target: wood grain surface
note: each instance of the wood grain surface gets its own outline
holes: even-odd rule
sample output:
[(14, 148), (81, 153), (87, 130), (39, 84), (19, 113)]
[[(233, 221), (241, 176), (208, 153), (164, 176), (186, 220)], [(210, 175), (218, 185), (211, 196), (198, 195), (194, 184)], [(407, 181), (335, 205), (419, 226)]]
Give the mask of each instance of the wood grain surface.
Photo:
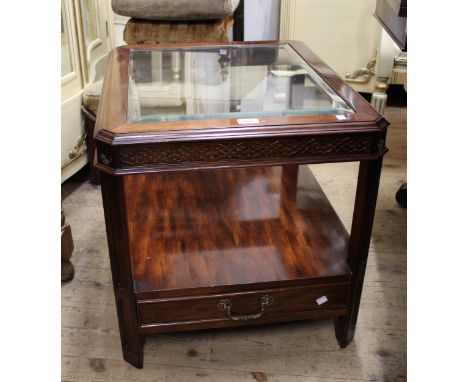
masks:
[(198, 293), (215, 292), (272, 286), (291, 285), (290, 281), (313, 283), (349, 280), (351, 275), (346, 262), (348, 250), (348, 235), (341, 222), (307, 166), (301, 167), (296, 191), (294, 171), (297, 167), (292, 165), (293, 172), (283, 171), (281, 167), (230, 169), (124, 176), (125, 197), (135, 293), (139, 297), (156, 297), (171, 290), (179, 295)]

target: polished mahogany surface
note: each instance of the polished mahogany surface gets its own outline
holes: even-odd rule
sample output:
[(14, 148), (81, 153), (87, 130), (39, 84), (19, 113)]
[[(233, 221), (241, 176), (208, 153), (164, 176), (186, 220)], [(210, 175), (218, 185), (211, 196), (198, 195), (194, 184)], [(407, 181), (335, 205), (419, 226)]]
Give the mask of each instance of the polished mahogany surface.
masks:
[(210, 288), (210, 292), (242, 289), (242, 285), (252, 288), (269, 286), (273, 281), (275, 286), (281, 286), (281, 281), (291, 286), (291, 280), (299, 283), (334, 282), (350, 280), (350, 273), (346, 260), (348, 249), (348, 235), (341, 222), (308, 168), (301, 167), (297, 178), (297, 166), (265, 167), (131, 175), (124, 177), (125, 198), (135, 294), (141, 298), (157, 297), (157, 291), (162, 291), (166, 297), (169, 290), (182, 295), (202, 292), (201, 288)]

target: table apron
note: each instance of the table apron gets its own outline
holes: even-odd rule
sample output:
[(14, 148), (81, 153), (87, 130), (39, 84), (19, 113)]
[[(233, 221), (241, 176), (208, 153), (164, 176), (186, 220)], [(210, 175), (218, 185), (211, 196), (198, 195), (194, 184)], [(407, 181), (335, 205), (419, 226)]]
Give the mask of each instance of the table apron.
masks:
[(134, 144), (114, 146), (98, 141), (97, 146), (97, 160), (96, 167), (102, 171), (115, 175), (138, 173), (238, 167), (321, 163), (372, 160), (376, 160), (386, 153), (385, 139), (386, 131), (371, 133), (340, 134), (316, 136), (263, 138), (214, 141), (168, 142), (145, 144)]

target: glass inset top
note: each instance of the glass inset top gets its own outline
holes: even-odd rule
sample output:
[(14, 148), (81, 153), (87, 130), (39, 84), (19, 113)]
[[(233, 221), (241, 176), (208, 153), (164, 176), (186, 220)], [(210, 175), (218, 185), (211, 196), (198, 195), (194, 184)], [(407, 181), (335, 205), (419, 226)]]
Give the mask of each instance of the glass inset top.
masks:
[(127, 122), (132, 123), (231, 118), (242, 119), (281, 116), (293, 116), (317, 114), (346, 114), (354, 112), (310, 66), (287, 44), (274, 45), (267, 44), (254, 46), (244, 45), (227, 45), (196, 47), (148, 49), (130, 49)]

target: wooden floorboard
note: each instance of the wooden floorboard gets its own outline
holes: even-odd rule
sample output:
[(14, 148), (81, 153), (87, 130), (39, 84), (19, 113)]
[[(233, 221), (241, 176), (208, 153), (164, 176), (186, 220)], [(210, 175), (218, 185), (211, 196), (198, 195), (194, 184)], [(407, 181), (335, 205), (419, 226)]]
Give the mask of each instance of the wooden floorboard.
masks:
[[(295, 382), (316, 381), (322, 382), (341, 381), (406, 381), (406, 210), (399, 207), (395, 200), (395, 193), (406, 180), (406, 108), (388, 107), (385, 116), (391, 123), (387, 144), (390, 150), (384, 161), (368, 265), (355, 339), (346, 349), (340, 349), (335, 339), (332, 320), (311, 321), (255, 327), (156, 335), (147, 339), (145, 346), (145, 365), (141, 371), (122, 361), (117, 321), (112, 289), (100, 189), (86, 182), (72, 179), (62, 186), (64, 211), (71, 226), (75, 245), (72, 260), (75, 266), (75, 280), (62, 285), (62, 381), (126, 381), (130, 382), (151, 381), (261, 381)], [(311, 169), (346, 227), (350, 229), (357, 171), (357, 163), (313, 165)]]

